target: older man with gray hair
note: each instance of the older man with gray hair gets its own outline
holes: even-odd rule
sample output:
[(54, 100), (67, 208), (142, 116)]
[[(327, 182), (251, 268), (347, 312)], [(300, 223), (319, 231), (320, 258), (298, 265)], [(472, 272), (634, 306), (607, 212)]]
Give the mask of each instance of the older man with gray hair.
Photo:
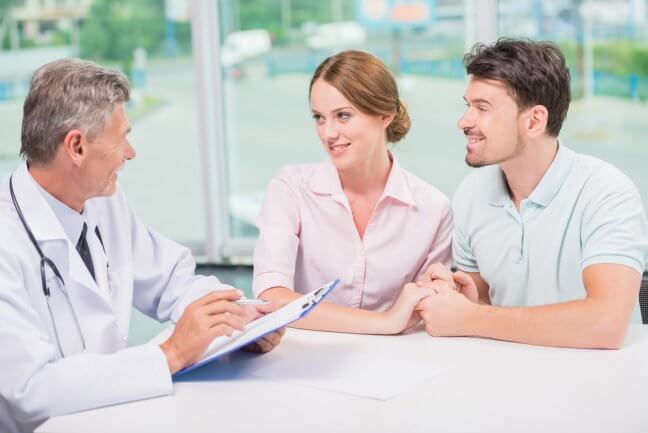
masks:
[[(130, 93), (127, 79), (121, 74), (81, 60), (66, 59), (47, 64), (35, 72), (24, 105), (21, 154), (25, 160), (0, 187), (0, 348), (0, 432), (30, 432), (47, 417), (108, 405), (167, 394), (172, 391), (171, 375), (196, 361), (215, 337), (243, 329), (244, 323), (275, 308), (242, 306), (235, 302), (242, 292), (220, 283), (215, 277), (194, 276), (195, 264), (188, 250), (147, 228), (132, 211), (117, 184), (117, 171), (136, 154), (128, 138), (131, 128), (124, 108)], [(174, 333), (164, 344), (126, 347), (132, 306), (159, 321), (176, 321)], [(274, 348), (281, 336), (280, 331), (257, 342), (255, 348), (263, 352)]]

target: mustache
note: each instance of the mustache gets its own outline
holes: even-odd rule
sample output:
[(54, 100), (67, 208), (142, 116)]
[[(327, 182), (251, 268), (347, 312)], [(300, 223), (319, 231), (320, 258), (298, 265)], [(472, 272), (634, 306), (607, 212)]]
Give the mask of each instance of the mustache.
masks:
[(463, 132), (465, 136), (472, 136), (483, 137), (483, 136), (480, 131), (474, 128), (474, 127), (472, 128), (463, 128)]

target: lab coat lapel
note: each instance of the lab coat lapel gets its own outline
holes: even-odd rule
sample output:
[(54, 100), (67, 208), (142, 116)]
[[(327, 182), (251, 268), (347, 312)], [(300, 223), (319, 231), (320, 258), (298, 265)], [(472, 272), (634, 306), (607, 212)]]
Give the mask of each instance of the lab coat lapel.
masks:
[(97, 245), (100, 260), (96, 261), (100, 269), (96, 269), (97, 276), (106, 274), (108, 281), (107, 286), (100, 289), (109, 293), (106, 297), (110, 299), (113, 315), (122, 339), (126, 341), (128, 337), (132, 307), (132, 286), (133, 276), (126, 268), (116, 269), (111, 260), (119, 256), (120, 252), (118, 247), (120, 232), (114, 229), (118, 225), (119, 218), (118, 214), (112, 214), (108, 217), (104, 217), (107, 201), (112, 199), (108, 197), (100, 197), (86, 201), (84, 213), (88, 222), (89, 227), (94, 235), (95, 227), (99, 229), (101, 240)]
[(105, 295), (98, 291), (103, 289), (98, 287), (72, 243), (68, 240), (69, 275), (71, 280), (67, 287), (71, 297), (75, 298), (80, 307), (77, 311), (81, 323), (85, 325), (88, 334), (87, 343), (88, 349), (93, 352), (110, 353), (125, 347), (127, 340), (127, 334), (123, 334), (117, 324), (117, 319), (113, 308), (111, 294)]
[[(72, 243), (69, 239), (54, 212), (47, 203), (35, 184), (35, 180), (29, 174), (26, 163), (23, 163), (13, 176), (13, 183), (16, 196), (25, 218), (35, 238), (45, 255), (52, 258), (61, 272), (94, 292), (98, 291), (97, 286)], [(61, 250), (61, 242), (65, 244), (65, 249)], [(54, 246), (50, 245), (50, 241), (56, 241)], [(63, 277), (66, 282), (68, 278)]]
[(60, 223), (42, 195), (28, 171), (26, 163), (24, 163), (12, 174), (12, 183), (16, 198), (29, 227), (39, 243), (51, 240), (66, 240), (67, 237)]
[(19, 205), (28, 224), (44, 254), (52, 259), (62, 274), (70, 301), (78, 318), (88, 349), (95, 352), (106, 352), (113, 351), (122, 346), (123, 339), (116, 324), (110, 300), (100, 294), (99, 289), (72, 243), (68, 238), (58, 219), (36, 186), (35, 181), (28, 172), (27, 166), (24, 162), (13, 174), (13, 186)]

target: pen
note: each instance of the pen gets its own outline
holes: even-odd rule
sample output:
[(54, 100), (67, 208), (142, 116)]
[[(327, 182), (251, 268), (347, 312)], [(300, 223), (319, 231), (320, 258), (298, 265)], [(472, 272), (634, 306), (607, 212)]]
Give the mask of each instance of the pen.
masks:
[(237, 304), (242, 305), (261, 305), (269, 303), (269, 301), (258, 299), (240, 299), (235, 301)]

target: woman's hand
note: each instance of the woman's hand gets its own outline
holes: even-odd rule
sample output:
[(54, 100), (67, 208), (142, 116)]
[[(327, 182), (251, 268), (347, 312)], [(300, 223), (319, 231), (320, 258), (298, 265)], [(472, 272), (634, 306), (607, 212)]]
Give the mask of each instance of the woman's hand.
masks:
[(396, 301), (390, 309), (384, 313), (385, 317), (385, 334), (398, 334), (416, 325), (421, 319), (419, 312), (415, 310), (418, 304), (425, 298), (430, 295), (433, 289), (420, 286), (414, 283), (408, 283), (403, 288), (399, 296)]

